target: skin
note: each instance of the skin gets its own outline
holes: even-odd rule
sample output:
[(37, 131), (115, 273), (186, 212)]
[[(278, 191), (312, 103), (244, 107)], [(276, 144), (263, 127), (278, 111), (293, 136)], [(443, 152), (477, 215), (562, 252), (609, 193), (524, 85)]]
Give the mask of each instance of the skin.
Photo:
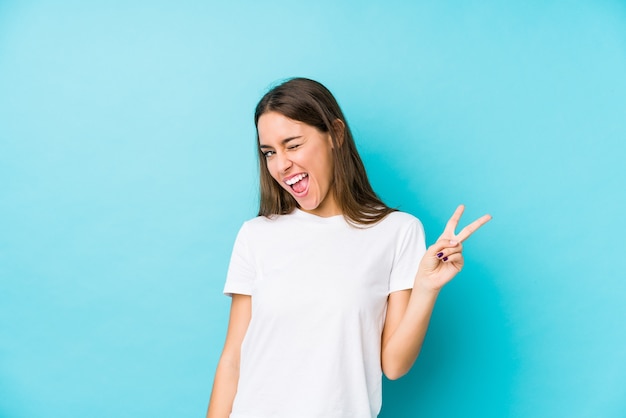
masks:
[[(436, 300), (441, 289), (460, 272), (464, 264), (462, 252), (464, 241), (492, 218), (489, 214), (480, 217), (456, 233), (465, 206), (460, 205), (455, 211), (437, 241), (429, 247), (421, 261), (412, 289), (390, 293), (388, 300), (387, 313), (382, 335), (381, 362), (383, 372), (390, 379), (397, 379), (409, 371), (420, 352)], [(268, 112), (260, 117), (258, 125), (260, 149), (266, 154), (269, 171), (272, 177), (295, 198), (302, 210), (323, 217), (341, 214), (332, 193), (333, 181), (332, 142), (330, 136), (309, 125), (289, 119), (277, 112)], [(207, 418), (227, 418), (231, 411), (239, 376), (240, 349), (251, 317), (251, 297), (244, 295), (233, 295), (230, 317), (225, 345), (217, 367)], [(308, 174), (308, 188), (305, 193), (296, 193), (284, 180), (301, 173)]]
[(229, 324), (225, 344), (216, 370), (215, 377), (207, 414), (207, 418), (225, 418), (229, 417), (236, 391), (239, 378), (240, 350), (251, 316), (251, 296), (235, 294), (232, 297)]
[(460, 205), (449, 220), (443, 232), (435, 243), (429, 247), (421, 261), (416, 275), (413, 289), (390, 293), (388, 300), (387, 316), (383, 330), (381, 354), (381, 362), (383, 371), (389, 379), (396, 379), (406, 374), (414, 363), (420, 351), (437, 297), (441, 289), (460, 272), (464, 264), (464, 259), (462, 253), (463, 247), (462, 243), (482, 226), (492, 219), (490, 215), (484, 215), (463, 228), (458, 234), (455, 232), (465, 208)]
[[(265, 154), (269, 172), (276, 182), (293, 196), (302, 210), (323, 217), (327, 217), (342, 214), (331, 191), (333, 186), (333, 177), (332, 140), (330, 134), (321, 132), (316, 128), (301, 122), (292, 120), (277, 112), (269, 112), (262, 115), (258, 121), (259, 144), (261, 151)], [(307, 174), (308, 188), (304, 194), (297, 193), (285, 181), (297, 174)]]

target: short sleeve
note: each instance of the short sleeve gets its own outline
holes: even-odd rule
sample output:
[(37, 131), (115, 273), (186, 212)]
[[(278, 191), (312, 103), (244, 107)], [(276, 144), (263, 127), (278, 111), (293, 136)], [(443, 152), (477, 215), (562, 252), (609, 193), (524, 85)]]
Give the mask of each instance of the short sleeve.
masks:
[(416, 217), (404, 230), (404, 234), (400, 236), (396, 247), (395, 256), (389, 282), (389, 293), (401, 290), (409, 289), (413, 288), (415, 277), (420, 263), (426, 251), (424, 230), (420, 221)]
[(227, 295), (238, 294), (251, 295), (256, 274), (255, 266), (249, 246), (247, 234), (248, 230), (245, 223), (240, 229), (236, 238), (232, 252), (225, 285), (223, 293)]

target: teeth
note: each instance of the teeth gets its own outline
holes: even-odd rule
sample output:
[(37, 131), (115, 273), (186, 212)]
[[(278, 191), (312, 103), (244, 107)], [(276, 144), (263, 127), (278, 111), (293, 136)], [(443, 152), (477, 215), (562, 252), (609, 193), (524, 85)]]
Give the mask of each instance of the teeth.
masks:
[(286, 184), (290, 186), (298, 182), (304, 178), (308, 176), (306, 175), (308, 174), (304, 173), (293, 177), (285, 181)]

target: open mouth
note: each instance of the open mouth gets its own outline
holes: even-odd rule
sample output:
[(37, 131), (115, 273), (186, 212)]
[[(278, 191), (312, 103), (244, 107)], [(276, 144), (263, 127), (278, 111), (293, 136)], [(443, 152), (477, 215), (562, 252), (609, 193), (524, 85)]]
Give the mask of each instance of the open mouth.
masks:
[(308, 187), (308, 183), (309, 181), (307, 173), (302, 173), (285, 180), (285, 184), (289, 185), (296, 194), (300, 194), (306, 191)]

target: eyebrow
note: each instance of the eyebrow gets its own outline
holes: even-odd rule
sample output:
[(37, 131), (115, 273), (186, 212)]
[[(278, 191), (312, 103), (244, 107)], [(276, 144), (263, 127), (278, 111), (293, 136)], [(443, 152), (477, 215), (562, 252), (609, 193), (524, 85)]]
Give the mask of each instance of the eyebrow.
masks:
[[(303, 136), (296, 136), (292, 137), (286, 138), (281, 141), (281, 144), (284, 145), (293, 140), (301, 138)], [(260, 147), (260, 149), (274, 148), (272, 146), (268, 145), (261, 144)]]

